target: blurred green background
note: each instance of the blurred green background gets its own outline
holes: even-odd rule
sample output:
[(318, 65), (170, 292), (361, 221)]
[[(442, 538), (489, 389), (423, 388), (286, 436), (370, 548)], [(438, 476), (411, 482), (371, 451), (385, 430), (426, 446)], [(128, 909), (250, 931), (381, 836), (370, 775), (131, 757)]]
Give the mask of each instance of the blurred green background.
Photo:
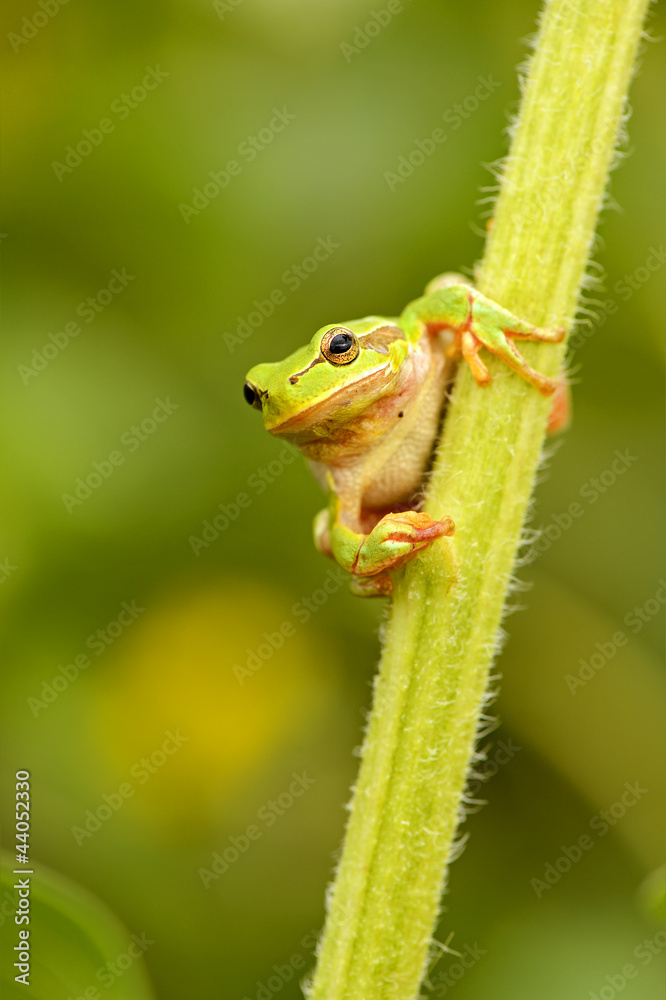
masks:
[[(376, 663), (382, 602), (362, 602), (332, 581), (330, 565), (311, 547), (311, 521), (323, 498), (301, 459), (291, 460), (242, 400), (243, 375), (255, 362), (281, 359), (323, 324), (375, 312), (395, 314), (443, 269), (470, 269), (481, 254), (489, 206), (479, 204), (518, 102), (517, 70), (537, 16), (537, 2), (406, 2), (383, 27), (385, 3), (242, 0), (93, 0), (46, 7), (10, 0), (6, 12), (3, 253), (5, 352), (0, 399), (6, 426), (1, 573), (6, 622), (4, 789), (20, 767), (32, 772), (33, 856), (105, 900), (130, 931), (154, 940), (144, 958), (160, 999), (298, 997), (342, 833)], [(607, 988), (626, 962), (639, 970), (622, 991), (628, 999), (663, 997), (657, 959), (641, 960), (641, 942), (659, 933), (638, 887), (661, 862), (663, 808), (662, 629), (663, 530), (662, 407), (666, 140), (663, 127), (664, 45), (647, 44), (633, 90), (627, 157), (611, 181), (614, 209), (603, 215), (594, 268), (606, 290), (586, 292), (595, 317), (575, 342), (574, 426), (555, 448), (538, 489), (532, 527), (547, 529), (518, 578), (535, 586), (510, 601), (527, 609), (507, 620), (497, 730), (482, 741), (491, 781), (472, 790), (490, 803), (467, 819), (470, 843), (452, 870), (437, 938), (468, 957), (466, 969), (445, 953), (431, 972), (432, 994), (465, 1000), (582, 997)], [(448, 139), (401, 184), (384, 177), (438, 126)], [(543, 890), (544, 874), (587, 832), (595, 845)], [(642, 789), (634, 806), (618, 807), (627, 782)], [(654, 38), (666, 30), (663, 7), (649, 22)], [(224, 170), (236, 160), (223, 191), (208, 176)], [(227, 871), (214, 873), (214, 854), (232, 859)], [(2, 794), (5, 820), (12, 816), (12, 795)], [(294, 977), (276, 973), (296, 956)], [(475, 100), (480, 78), (494, 84)], [(566, 520), (572, 502), (584, 513)]]

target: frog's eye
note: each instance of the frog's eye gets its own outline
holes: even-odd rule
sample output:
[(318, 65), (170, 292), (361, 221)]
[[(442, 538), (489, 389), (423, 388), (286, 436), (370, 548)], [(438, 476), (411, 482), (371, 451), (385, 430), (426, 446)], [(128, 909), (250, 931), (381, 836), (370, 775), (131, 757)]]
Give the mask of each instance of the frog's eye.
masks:
[(321, 342), (320, 349), (322, 354), (326, 360), (335, 365), (347, 365), (354, 361), (360, 353), (359, 343), (355, 335), (348, 329), (341, 327), (334, 327), (326, 332)]
[(245, 382), (243, 389), (243, 394), (247, 403), (254, 408), (261, 410), (261, 402), (259, 394), (251, 383)]

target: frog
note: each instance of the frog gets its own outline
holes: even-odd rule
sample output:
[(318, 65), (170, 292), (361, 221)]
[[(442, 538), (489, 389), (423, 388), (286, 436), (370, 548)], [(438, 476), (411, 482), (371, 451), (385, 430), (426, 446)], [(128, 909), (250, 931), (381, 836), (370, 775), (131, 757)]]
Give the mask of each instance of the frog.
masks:
[(265, 429), (290, 443), (305, 456), (317, 480), (328, 493), (328, 505), (313, 519), (314, 546), (349, 573), (352, 592), (360, 596), (389, 596), (393, 593), (395, 573), (435, 542), (455, 535), (453, 518), (434, 519), (420, 508), (419, 499), (452, 383), (461, 358), (469, 367), (479, 388), (487, 387), (493, 379), (480, 353), (485, 347), (545, 396), (556, 396), (557, 424), (566, 422), (561, 379), (552, 379), (533, 369), (515, 347), (514, 340), (560, 343), (566, 334), (562, 327), (538, 328), (486, 297), (461, 275), (446, 273), (430, 281), (422, 296), (409, 303), (398, 317), (370, 315), (358, 320), (327, 324), (316, 331), (310, 342), (281, 361), (257, 364), (247, 374), (243, 390), (245, 402), (262, 413)]

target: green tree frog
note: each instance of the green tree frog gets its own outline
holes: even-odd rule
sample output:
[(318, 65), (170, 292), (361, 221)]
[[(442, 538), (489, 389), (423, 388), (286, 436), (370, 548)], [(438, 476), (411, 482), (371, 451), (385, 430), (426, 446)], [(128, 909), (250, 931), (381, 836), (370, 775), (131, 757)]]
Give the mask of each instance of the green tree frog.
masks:
[(293, 443), (308, 460), (317, 479), (329, 493), (328, 507), (317, 515), (314, 524), (315, 546), (352, 574), (352, 590), (359, 595), (389, 595), (393, 588), (391, 574), (437, 539), (455, 533), (451, 517), (435, 520), (415, 507), (413, 496), (422, 484), (435, 441), (446, 396), (460, 355), (469, 365), (478, 385), (487, 386), (492, 379), (479, 354), (482, 346), (497, 355), (544, 395), (553, 395), (559, 384), (531, 368), (513, 345), (516, 338), (556, 343), (564, 338), (564, 329), (538, 329), (483, 296), (460, 276), (446, 274), (431, 281), (424, 296), (410, 303), (398, 318), (370, 316), (355, 321), (322, 326), (308, 344), (280, 362), (259, 364), (249, 371), (244, 388), (245, 400), (262, 413), (266, 430)]

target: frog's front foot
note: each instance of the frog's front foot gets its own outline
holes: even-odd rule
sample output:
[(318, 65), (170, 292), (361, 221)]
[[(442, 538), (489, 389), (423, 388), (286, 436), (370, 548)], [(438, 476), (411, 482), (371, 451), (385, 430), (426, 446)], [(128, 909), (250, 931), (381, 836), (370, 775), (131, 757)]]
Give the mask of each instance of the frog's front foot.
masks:
[(474, 290), (469, 289), (468, 294), (471, 308), (467, 323), (462, 327), (455, 330), (456, 338), (448, 353), (453, 354), (462, 353), (479, 385), (488, 385), (492, 378), (486, 366), (479, 357), (479, 351), (482, 345), (500, 358), (547, 397), (557, 390), (558, 382), (533, 369), (515, 347), (513, 340), (520, 339), (553, 343), (560, 343), (566, 337), (564, 328), (538, 328), (520, 319)]
[(556, 343), (562, 342), (566, 333), (563, 328), (538, 328), (514, 315), (473, 288), (469, 282), (453, 274), (444, 274), (430, 281), (424, 297), (410, 304), (402, 314), (401, 321), (410, 339), (417, 341), (424, 327), (432, 336), (446, 329), (453, 330), (454, 338), (446, 353), (451, 357), (463, 357), (469, 365), (478, 384), (484, 386), (491, 382), (492, 376), (479, 356), (480, 347), (485, 347), (500, 358), (547, 397), (556, 391), (557, 381), (533, 369), (515, 347), (513, 340), (520, 339)]
[(371, 578), (399, 568), (438, 538), (453, 535), (455, 530), (454, 522), (449, 516), (435, 522), (426, 512), (405, 511), (387, 513), (361, 542), (350, 570), (357, 578)]

